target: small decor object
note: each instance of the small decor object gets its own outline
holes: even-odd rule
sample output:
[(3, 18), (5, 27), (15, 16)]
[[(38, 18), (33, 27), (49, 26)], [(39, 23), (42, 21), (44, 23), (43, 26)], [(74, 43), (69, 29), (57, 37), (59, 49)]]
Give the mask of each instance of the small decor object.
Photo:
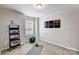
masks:
[(60, 28), (60, 20), (55, 20), (53, 22), (54, 24), (54, 28)]
[(53, 28), (54, 26), (53, 25), (53, 21), (49, 21), (49, 22), (48, 26), (49, 24), (49, 28)]
[(55, 19), (57, 20), (45, 21), (45, 28), (60, 28), (60, 19)]
[(38, 47), (39, 47), (39, 44), (36, 43), (35, 46)]
[(45, 24), (45, 28), (46, 28), (50, 27), (48, 25), (48, 21), (46, 21)]

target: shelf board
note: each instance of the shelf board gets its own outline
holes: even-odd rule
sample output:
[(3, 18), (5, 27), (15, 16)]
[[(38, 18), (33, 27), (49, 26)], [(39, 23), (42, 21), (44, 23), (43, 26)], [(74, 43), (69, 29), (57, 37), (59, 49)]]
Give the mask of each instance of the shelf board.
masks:
[(19, 35), (19, 33), (8, 33), (11, 35)]
[(11, 30), (18, 30), (20, 28), (8, 28)]
[(10, 41), (20, 40), (21, 39), (15, 38), (10, 38)]
[(13, 46), (10, 46), (10, 48), (15, 48), (15, 47), (20, 45), (21, 44), (17, 44)]

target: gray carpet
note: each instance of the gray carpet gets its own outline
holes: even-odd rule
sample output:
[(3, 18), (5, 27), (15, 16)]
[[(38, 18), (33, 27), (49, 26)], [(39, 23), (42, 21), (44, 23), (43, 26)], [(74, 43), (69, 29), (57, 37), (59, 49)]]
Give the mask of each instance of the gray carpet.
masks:
[(43, 45), (38, 46), (40, 47), (33, 46), (33, 48), (25, 55), (40, 55), (43, 48)]

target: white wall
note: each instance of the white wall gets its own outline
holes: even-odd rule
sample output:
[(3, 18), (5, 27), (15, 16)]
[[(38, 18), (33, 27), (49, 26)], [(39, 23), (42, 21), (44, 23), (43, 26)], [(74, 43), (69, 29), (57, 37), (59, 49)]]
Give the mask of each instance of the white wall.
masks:
[[(40, 35), (40, 40), (46, 41), (50, 43), (59, 45), (60, 46), (75, 50), (78, 50), (79, 52), (79, 11), (78, 10), (74, 10), (68, 11), (69, 10), (65, 11), (64, 10), (62, 11), (58, 11), (54, 13), (52, 13), (52, 14), (45, 17), (39, 19), (40, 23), (39, 27), (40, 29), (40, 33), (39, 31)], [(44, 28), (44, 22), (50, 20), (54, 20), (55, 19), (61, 19), (61, 28)]]
[[(0, 39), (1, 45), (0, 49), (3, 50), (9, 48), (9, 32), (8, 27), (9, 29), (8, 25), (9, 25), (11, 20), (15, 20), (13, 21), (18, 24), (19, 26), (20, 24), (20, 36), (21, 44), (25, 44), (26, 43), (25, 30), (25, 26), (24, 28), (25, 24), (24, 22), (26, 18), (27, 19), (28, 19), (29, 21), (30, 17), (25, 16), (22, 14), (18, 12), (12, 10), (6, 9), (0, 9), (1, 10), (0, 15), (1, 15), (0, 18), (0, 29), (1, 27), (0, 32), (0, 37), (1, 35)], [(31, 19), (32, 19), (32, 18), (31, 17)]]
[[(1, 32), (2, 28), (0, 28), (0, 48), (1, 48)], [(0, 27), (1, 27), (2, 22), (1, 21), (1, 9), (0, 11)], [(1, 53), (1, 49), (0, 50), (0, 55)]]

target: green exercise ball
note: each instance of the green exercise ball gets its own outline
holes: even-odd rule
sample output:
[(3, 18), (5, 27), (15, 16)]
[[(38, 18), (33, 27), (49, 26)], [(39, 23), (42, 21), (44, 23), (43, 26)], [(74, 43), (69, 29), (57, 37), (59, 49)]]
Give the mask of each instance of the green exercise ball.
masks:
[(34, 43), (36, 39), (33, 35), (29, 40), (30, 43)]

